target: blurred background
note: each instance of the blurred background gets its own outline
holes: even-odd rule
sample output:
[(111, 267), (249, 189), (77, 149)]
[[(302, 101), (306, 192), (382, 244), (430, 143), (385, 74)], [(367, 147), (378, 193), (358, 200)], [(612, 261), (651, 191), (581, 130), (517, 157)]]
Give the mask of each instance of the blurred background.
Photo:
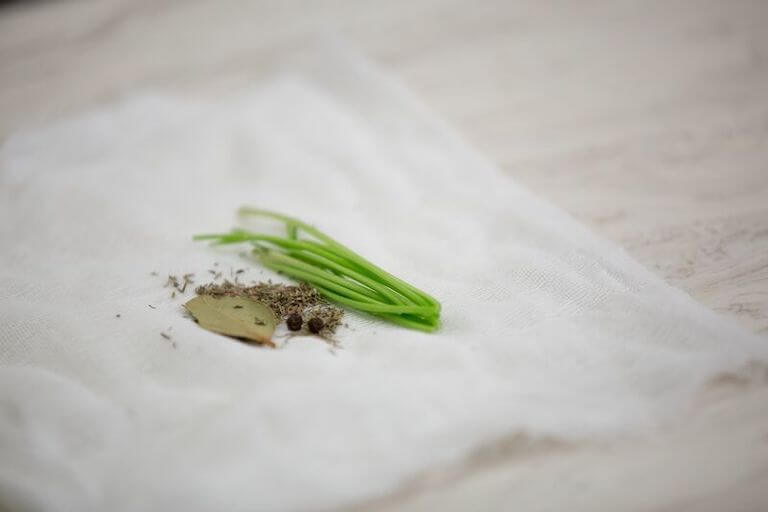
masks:
[(152, 88), (214, 89), (225, 80), (254, 81), (287, 50), (309, 45), (319, 36), (340, 39), (390, 73), (516, 181), (564, 209), (601, 234), (619, 243), (636, 259), (710, 307), (732, 317), (754, 332), (768, 333), (768, 4), (765, 0), (666, 0), (504, 1), (470, 2), (425, 0), (300, 2), (140, 0), (1, 1), (0, 5), (0, 136)]

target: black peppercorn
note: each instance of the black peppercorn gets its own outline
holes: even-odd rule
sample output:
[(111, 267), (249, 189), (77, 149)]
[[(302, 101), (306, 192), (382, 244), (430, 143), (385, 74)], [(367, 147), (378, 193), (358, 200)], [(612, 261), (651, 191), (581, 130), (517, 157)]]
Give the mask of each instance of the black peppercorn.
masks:
[(322, 329), (323, 329), (324, 325), (323, 321), (319, 317), (314, 317), (308, 321), (308, 325), (309, 331), (314, 334), (319, 334)]
[(292, 313), (286, 320), (287, 327), (292, 331), (297, 331), (301, 329), (303, 322), (302, 316), (298, 313)]

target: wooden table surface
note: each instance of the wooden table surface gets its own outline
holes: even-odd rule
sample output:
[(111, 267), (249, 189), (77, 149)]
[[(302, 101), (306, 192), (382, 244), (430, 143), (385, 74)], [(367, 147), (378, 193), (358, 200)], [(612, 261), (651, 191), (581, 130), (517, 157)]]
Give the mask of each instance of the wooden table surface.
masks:
[[(768, 2), (764, 0), (520, 1), (463, 2), (426, 0), (297, 2), (142, 0), (73, 0), (8, 4), (0, 8), (0, 139), (18, 129), (107, 102), (142, 88), (190, 82), (228, 73), (255, 74), (260, 64), (287, 47), (301, 47), (323, 32), (340, 36), (398, 79), (515, 179), (626, 248), (631, 255), (708, 306), (733, 318), (749, 330), (768, 334)], [(445, 490), (425, 500), (422, 510), (446, 509), (492, 497), (504, 504), (503, 477), (481, 488), (477, 460), (472, 459), (457, 472), (464, 476), (462, 495)], [(737, 491), (719, 493), (715, 505), (766, 489), (765, 467)], [(421, 486), (416, 483), (380, 502), (367, 504), (374, 509), (405, 506)], [(703, 435), (693, 439), (686, 433), (670, 434), (669, 446), (705, 451), (711, 444)], [(496, 476), (515, 467), (503, 465), (508, 447), (492, 446)], [(611, 448), (613, 456), (640, 457), (637, 446)], [(598, 448), (588, 456), (608, 456)], [(747, 416), (736, 425), (750, 425)], [(504, 441), (519, 447), (519, 440)]]

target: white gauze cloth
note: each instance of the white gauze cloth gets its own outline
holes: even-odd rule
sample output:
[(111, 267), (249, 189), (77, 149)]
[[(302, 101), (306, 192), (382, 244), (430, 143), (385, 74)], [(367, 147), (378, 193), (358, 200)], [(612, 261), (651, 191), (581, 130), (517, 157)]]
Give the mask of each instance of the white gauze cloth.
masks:
[[(643, 435), (678, 417), (703, 385), (716, 374), (766, 356), (765, 343), (707, 310), (636, 264), (623, 251), (523, 189), (464, 144), (404, 92), (363, 61), (330, 53), (268, 75), (235, 95), (151, 93), (19, 134), (4, 142), (0, 159), (0, 506), (25, 510), (310, 510), (348, 506), (386, 494), (417, 474), (455, 462), (489, 441), (516, 433), (569, 442)], [(278, 210), (312, 223), (387, 270), (437, 297), (443, 304), (443, 326), (435, 335), (415, 332), (350, 312), (337, 335), (338, 350), (314, 337), (293, 337), (276, 350), (254, 347), (203, 330), (181, 313), (185, 296), (174, 297), (163, 285), (168, 274), (195, 273), (197, 285), (210, 280), (214, 261), (227, 278), (231, 269), (248, 268), (240, 280), (279, 279), (241, 254), (245, 247), (218, 249), (190, 240), (194, 233), (229, 230), (241, 204)]]

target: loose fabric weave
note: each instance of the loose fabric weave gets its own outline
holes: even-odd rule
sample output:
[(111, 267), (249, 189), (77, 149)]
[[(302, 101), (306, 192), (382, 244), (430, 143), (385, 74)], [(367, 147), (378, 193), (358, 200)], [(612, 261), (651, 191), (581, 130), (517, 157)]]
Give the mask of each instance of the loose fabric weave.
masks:
[[(454, 463), (491, 440), (514, 434), (573, 442), (641, 436), (679, 418), (705, 383), (717, 374), (766, 357), (766, 341), (735, 327), (653, 276), (615, 246), (599, 238), (564, 213), (533, 196), (468, 147), (403, 91), (362, 60), (332, 52), (291, 64), (235, 95), (146, 93), (95, 111), (15, 135), (3, 143), (0, 159), (0, 506), (34, 510), (311, 510), (350, 506), (388, 493), (420, 473)], [(290, 338), (278, 351), (250, 346), (203, 330), (182, 314), (183, 299), (162, 286), (168, 274), (194, 273), (198, 284), (212, 279), (209, 269), (248, 269), (242, 280), (280, 279), (240, 254), (244, 247), (217, 249), (191, 241), (192, 234), (230, 229), (240, 204), (274, 209), (308, 220), (379, 265), (443, 301), (443, 327), (430, 336), (349, 312), (336, 349), (313, 337)]]

